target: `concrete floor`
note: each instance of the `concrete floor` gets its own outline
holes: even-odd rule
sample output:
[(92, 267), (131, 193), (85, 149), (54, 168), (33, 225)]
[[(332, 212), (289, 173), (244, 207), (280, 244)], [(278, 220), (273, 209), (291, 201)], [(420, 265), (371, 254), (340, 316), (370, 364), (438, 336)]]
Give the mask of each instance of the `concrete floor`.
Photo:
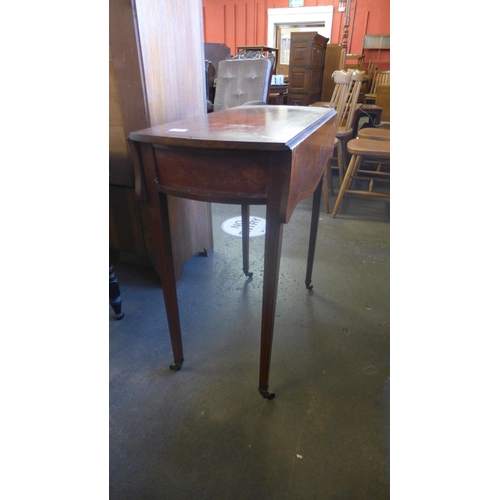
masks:
[[(161, 288), (155, 270), (130, 256), (121, 255), (113, 264), (119, 281), (123, 300), (124, 320), (114, 321), (110, 308), (109, 338), (110, 352), (110, 500), (174, 499), (178, 500), (389, 499), (389, 200), (346, 196), (336, 220), (322, 211), (313, 274), (313, 291), (307, 291), (304, 282), (312, 198), (299, 203), (284, 233), (269, 389), (277, 394), (274, 400), (265, 400), (258, 394), (259, 349), (264, 237), (250, 239), (251, 280), (241, 272), (241, 239), (223, 233), (219, 227), (225, 219), (239, 215), (239, 206), (213, 204), (215, 251), (207, 257), (194, 257), (186, 266), (178, 291), (185, 359), (181, 372), (169, 371), (172, 355)], [(265, 217), (264, 207), (252, 207), (251, 214)]]

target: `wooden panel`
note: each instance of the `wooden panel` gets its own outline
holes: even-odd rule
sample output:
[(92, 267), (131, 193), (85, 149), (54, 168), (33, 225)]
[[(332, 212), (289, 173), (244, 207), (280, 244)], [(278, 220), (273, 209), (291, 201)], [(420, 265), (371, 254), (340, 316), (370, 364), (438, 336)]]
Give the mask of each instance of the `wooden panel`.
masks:
[(383, 85), (377, 87), (377, 94), (375, 104), (382, 108), (381, 121), (390, 122), (390, 86), (381, 86)]
[(109, 64), (109, 155), (117, 155), (125, 158), (128, 154), (127, 147), (127, 143), (125, 139), (125, 132), (123, 128), (123, 122), (120, 107), (120, 100), (118, 94), (118, 89), (116, 83), (115, 71), (110, 59)]
[(310, 87), (310, 70), (306, 68), (300, 68), (290, 67), (289, 84), (289, 92), (292, 93), (303, 92), (307, 92)]
[(324, 46), (314, 44), (312, 52), (312, 67), (315, 68), (321, 68), (321, 70), (324, 66), (324, 58), (325, 50)]
[[(256, 152), (247, 152), (243, 158), (239, 150), (225, 151), (221, 153), (203, 149), (177, 150), (164, 149), (156, 148), (155, 154), (158, 184), (175, 187), (178, 192), (193, 196), (198, 193), (204, 193), (208, 190), (214, 198), (218, 196), (225, 202), (230, 202), (230, 198), (236, 198), (245, 196), (251, 199), (264, 199), (267, 193), (268, 163), (268, 153)], [(224, 177), (224, 185), (219, 181)], [(259, 163), (259, 169), (254, 166)], [(254, 174), (259, 170), (258, 175)]]
[[(123, 122), (121, 114), (118, 91), (114, 69), (111, 60), (111, 56), (110, 54), (109, 69), (109, 122), (110, 126), (119, 126), (123, 128)], [(118, 149), (125, 153), (126, 149), (126, 144), (124, 149), (119, 147)]]
[(340, 70), (340, 57), (342, 48), (341, 44), (328, 44), (326, 48), (325, 57), (324, 71), (323, 75), (321, 101), (329, 102), (332, 96), (335, 83), (332, 78), (332, 73), (336, 70)]
[(152, 126), (206, 113), (204, 66), (203, 30), (201, 20), (201, 0), (187, 3), (183, 0), (137, 2), (137, 19), (143, 65), (149, 115), (149, 125)]
[[(109, 167), (110, 171), (110, 184), (133, 187), (135, 183), (133, 165), (127, 150), (125, 155), (122, 147), (118, 146), (128, 135), (131, 131), (147, 127), (148, 123), (143, 91), (140, 63), (135, 36), (134, 17), (131, 1), (117, 0), (110, 0), (109, 9), (110, 35), (109, 33), (110, 81), (110, 141), (113, 141), (113, 147), (110, 143)], [(118, 137), (121, 132), (123, 137)]]
[(145, 255), (146, 253), (142, 231), (141, 217), (138, 204), (136, 200), (134, 188), (130, 188), (119, 186), (109, 186), (109, 229), (110, 233), (109, 244), (110, 249), (119, 251), (123, 251), (140, 255)]
[(109, 40), (110, 56), (113, 66), (125, 137), (132, 131), (147, 127), (149, 123), (147, 112), (147, 105), (143, 91), (142, 69), (135, 35), (134, 14), (131, 0), (109, 0), (109, 19), (110, 27)]
[[(130, 186), (110, 186), (110, 248), (145, 255), (155, 262), (150, 210), (150, 206), (139, 202), (134, 192), (135, 181), (130, 153), (124, 156), (123, 142), (130, 132), (192, 116), (206, 113), (203, 43), (203, 30), (201, 14), (201, 0), (186, 2), (182, 0), (150, 0), (146, 2), (136, 2), (132, 0), (110, 0), (109, 35), (110, 61), (110, 140), (113, 145), (110, 157), (110, 171), (117, 170), (121, 173), (110, 177), (110, 182), (120, 184), (127, 175)], [(189, 200), (169, 201), (172, 230), (174, 237), (173, 251), (177, 282), (181, 279), (183, 265), (201, 249), (213, 249), (211, 210), (210, 205)]]
[(297, 43), (291, 46), (290, 51), (290, 61), (293, 61), (293, 64), (297, 66), (310, 66), (311, 62), (311, 50), (312, 48), (310, 44), (305, 42), (306, 43)]
[(321, 93), (321, 86), (323, 74), (323, 70), (313, 70), (315, 69), (311, 70), (311, 75), (310, 92), (315, 94), (316, 93)]

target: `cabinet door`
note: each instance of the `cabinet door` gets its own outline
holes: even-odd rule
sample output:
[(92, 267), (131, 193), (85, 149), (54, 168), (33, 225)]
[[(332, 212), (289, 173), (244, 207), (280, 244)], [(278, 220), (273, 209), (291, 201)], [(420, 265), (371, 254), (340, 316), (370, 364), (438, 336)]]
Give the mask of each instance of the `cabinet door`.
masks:
[(290, 66), (306, 66), (311, 67), (312, 60), (311, 55), (312, 45), (307, 42), (299, 42), (295, 43), (292, 43), (290, 49)]
[(325, 48), (316, 44), (313, 47), (311, 64), (313, 68), (323, 68), (324, 64), (324, 62)]
[(304, 93), (309, 92), (311, 85), (311, 70), (308, 68), (294, 67), (290, 67), (289, 84), (289, 93)]
[(310, 92), (313, 93), (321, 93), (322, 83), (323, 70), (321, 69), (314, 69), (310, 70)]

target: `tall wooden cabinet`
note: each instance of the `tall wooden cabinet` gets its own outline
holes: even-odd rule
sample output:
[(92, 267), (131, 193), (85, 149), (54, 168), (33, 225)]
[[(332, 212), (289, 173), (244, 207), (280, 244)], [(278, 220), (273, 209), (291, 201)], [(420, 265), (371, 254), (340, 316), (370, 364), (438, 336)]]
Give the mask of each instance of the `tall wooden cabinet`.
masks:
[(322, 87), (326, 47), (329, 39), (324, 37), (316, 32), (292, 32), (290, 46), (289, 82), (288, 95), (288, 105), (302, 105), (306, 106), (321, 100)]

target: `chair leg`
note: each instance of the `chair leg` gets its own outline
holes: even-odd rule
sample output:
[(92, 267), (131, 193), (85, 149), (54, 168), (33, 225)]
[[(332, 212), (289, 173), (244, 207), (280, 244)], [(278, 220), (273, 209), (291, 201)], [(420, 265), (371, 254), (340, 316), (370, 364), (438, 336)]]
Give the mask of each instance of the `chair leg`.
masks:
[(242, 239), (243, 261), (243, 270), (244, 274), (248, 277), (252, 277), (253, 273), (249, 272), (249, 233), (250, 229), (249, 222), (250, 218), (249, 205), (241, 205), (242, 229)]
[(362, 156), (354, 155), (351, 158), (346, 174), (344, 178), (337, 197), (332, 214), (332, 218), (336, 217), (337, 212), (340, 207), (343, 197), (346, 191), (350, 186), (362, 160)]
[(356, 178), (358, 171), (361, 166), (363, 162), (363, 157), (360, 155), (356, 155), (356, 159), (354, 167), (349, 176), (348, 175), (348, 180), (344, 194), (350, 190), (352, 185)]
[(341, 187), (343, 181), (345, 169), (345, 164), (344, 145), (342, 139), (339, 139), (337, 150), (338, 167), (339, 173), (339, 181)]

